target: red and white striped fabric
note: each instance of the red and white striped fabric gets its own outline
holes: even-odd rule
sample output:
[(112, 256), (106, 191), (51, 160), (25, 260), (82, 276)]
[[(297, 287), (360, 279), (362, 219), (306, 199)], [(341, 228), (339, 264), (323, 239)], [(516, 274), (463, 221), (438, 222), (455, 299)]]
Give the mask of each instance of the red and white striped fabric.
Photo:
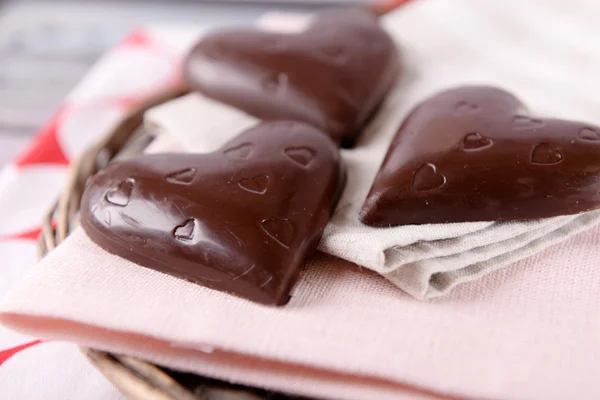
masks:
[[(0, 211), (3, 221), (0, 227), (0, 299), (36, 262), (36, 240), (40, 231), (40, 221), (60, 191), (66, 177), (69, 164), (83, 149), (97, 139), (128, 110), (152, 93), (177, 81), (181, 56), (200, 33), (188, 28), (183, 30), (156, 28), (141, 29), (133, 32), (99, 61), (86, 77), (72, 92), (23, 153), (0, 173)], [(123, 398), (104, 377), (87, 362), (74, 344), (45, 341), (19, 334), (0, 327), (0, 399), (7, 400), (43, 399), (47, 400), (92, 399), (118, 399)]]

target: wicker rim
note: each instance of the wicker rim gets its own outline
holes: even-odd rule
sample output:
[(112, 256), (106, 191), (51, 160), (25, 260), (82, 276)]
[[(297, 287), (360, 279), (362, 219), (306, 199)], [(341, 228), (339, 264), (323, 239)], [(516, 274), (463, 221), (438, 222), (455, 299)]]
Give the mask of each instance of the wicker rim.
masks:
[[(153, 107), (186, 94), (186, 88), (177, 86), (168, 88), (147, 99), (130, 111), (120, 120), (98, 141), (87, 149), (71, 163), (66, 183), (61, 194), (43, 218), (41, 232), (37, 242), (38, 259), (42, 258), (64, 240), (79, 224), (79, 212), (80, 202), (87, 180), (112, 160), (141, 152), (146, 146), (148, 142), (130, 143), (131, 138), (142, 123), (145, 111)], [(156, 366), (130, 357), (116, 355), (81, 346), (80, 349), (89, 361), (99, 369), (123, 394), (132, 399), (173, 400), (193, 400), (198, 398)]]
[(129, 399), (142, 400), (152, 399), (153, 400), (197, 400), (199, 399), (161, 370), (151, 364), (128, 357), (123, 357), (84, 347), (79, 347), (87, 360), (103, 373), (105, 377)]

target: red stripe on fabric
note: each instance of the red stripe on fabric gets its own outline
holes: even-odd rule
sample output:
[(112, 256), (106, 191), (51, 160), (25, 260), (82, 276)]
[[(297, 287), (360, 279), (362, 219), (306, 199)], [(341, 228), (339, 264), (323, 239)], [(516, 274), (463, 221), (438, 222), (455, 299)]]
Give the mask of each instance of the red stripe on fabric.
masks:
[(371, 7), (379, 14), (383, 14), (389, 12), (406, 4), (415, 0), (381, 0), (375, 2)]
[(151, 49), (163, 55), (168, 58), (178, 58), (178, 55), (174, 53), (171, 49), (158, 43), (151, 33), (142, 29), (137, 29), (130, 33), (114, 47), (112, 51), (127, 51), (128, 48), (142, 47)]
[(129, 33), (126, 38), (121, 41), (118, 46), (142, 46), (142, 47), (150, 45), (151, 40), (147, 32), (141, 29), (137, 29)]
[(8, 349), (1, 351), (0, 352), (0, 366), (9, 359), (16, 354), (26, 349), (36, 345), (42, 343), (42, 340), (36, 340), (31, 342)]
[(111, 103), (115, 104), (128, 110), (134, 108), (143, 103), (146, 99), (146, 97), (142, 97), (132, 96), (124, 97), (123, 96), (113, 99), (111, 99)]
[(61, 106), (48, 123), (44, 126), (27, 146), (25, 150), (15, 159), (15, 164), (20, 167), (28, 165), (39, 164), (49, 164), (68, 165), (69, 161), (59, 144), (57, 134), (57, 130), (65, 108)]
[(17, 240), (21, 239), (30, 240), (34, 240), (32, 241), (38, 240), (39, 236), (41, 232), (41, 228), (37, 227), (28, 231), (25, 231), (20, 233), (0, 236), (0, 241), (9, 240)]

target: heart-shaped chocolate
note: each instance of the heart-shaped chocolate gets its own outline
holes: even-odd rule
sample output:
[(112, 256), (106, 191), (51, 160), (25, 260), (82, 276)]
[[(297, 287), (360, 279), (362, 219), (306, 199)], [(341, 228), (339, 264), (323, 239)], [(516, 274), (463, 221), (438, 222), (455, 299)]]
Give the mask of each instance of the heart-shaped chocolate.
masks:
[(208, 154), (168, 154), (146, 155), (112, 163), (90, 180), (82, 200), (82, 225), (90, 237), (105, 250), (130, 260), (140, 265), (266, 304), (281, 304), (285, 302), (304, 262), (314, 251), (341, 191), (345, 176), (336, 146), (324, 133), (309, 125), (293, 122), (274, 122), (262, 124), (240, 135), (217, 152)]
[(377, 226), (474, 221), (521, 220), (579, 213), (600, 207), (600, 128), (586, 123), (532, 117), (521, 102), (511, 94), (496, 88), (481, 86), (467, 86), (444, 91), (423, 102), (412, 111), (400, 128), (390, 147), (361, 212), (361, 219), (365, 224)]
[(318, 13), (305, 32), (294, 34), (282, 34), (250, 29), (215, 32), (203, 38), (191, 51), (184, 65), (186, 80), (191, 88), (217, 100), (231, 105), (263, 120), (295, 120), (309, 123), (325, 131), (337, 142), (350, 147), (391, 87), (399, 71), (399, 57), (392, 39), (378, 24), (376, 17), (366, 12), (345, 10)]

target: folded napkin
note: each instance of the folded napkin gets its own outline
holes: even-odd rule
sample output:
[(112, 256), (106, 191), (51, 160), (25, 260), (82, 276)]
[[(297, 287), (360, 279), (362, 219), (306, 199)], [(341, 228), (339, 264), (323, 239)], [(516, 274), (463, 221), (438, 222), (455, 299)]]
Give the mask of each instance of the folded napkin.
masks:
[[(143, 268), (101, 250), (79, 229), (29, 273), (0, 306), (0, 322), (12, 328), (48, 338), (65, 339), (98, 348), (140, 357), (166, 366), (238, 382), (328, 399), (466, 398), (512, 399), (600, 398), (596, 364), (600, 353), (599, 295), (600, 228), (596, 227), (467, 285), (461, 285), (446, 296), (431, 302), (415, 301), (379, 275), (341, 259), (320, 253), (309, 262), (292, 294), (291, 302), (283, 308), (265, 307)], [(564, 6), (561, 2), (507, 0), (501, 4), (476, 0), (422, 0), (386, 18), (386, 26), (402, 39), (411, 65), (421, 65), (420, 70), (409, 69), (409, 81), (399, 96), (407, 101), (398, 114), (407, 112), (411, 102), (444, 86), (472, 81), (512, 88), (535, 109), (560, 117), (595, 120), (599, 103), (585, 91), (600, 88), (600, 80), (594, 67), (600, 57), (594, 46), (600, 38), (594, 13), (597, 3), (578, 0)], [(160, 141), (153, 150), (167, 150), (168, 145)], [(495, 52), (482, 52), (493, 43)], [(525, 40), (531, 48), (519, 48)], [(572, 89), (585, 82), (583, 90)]]

